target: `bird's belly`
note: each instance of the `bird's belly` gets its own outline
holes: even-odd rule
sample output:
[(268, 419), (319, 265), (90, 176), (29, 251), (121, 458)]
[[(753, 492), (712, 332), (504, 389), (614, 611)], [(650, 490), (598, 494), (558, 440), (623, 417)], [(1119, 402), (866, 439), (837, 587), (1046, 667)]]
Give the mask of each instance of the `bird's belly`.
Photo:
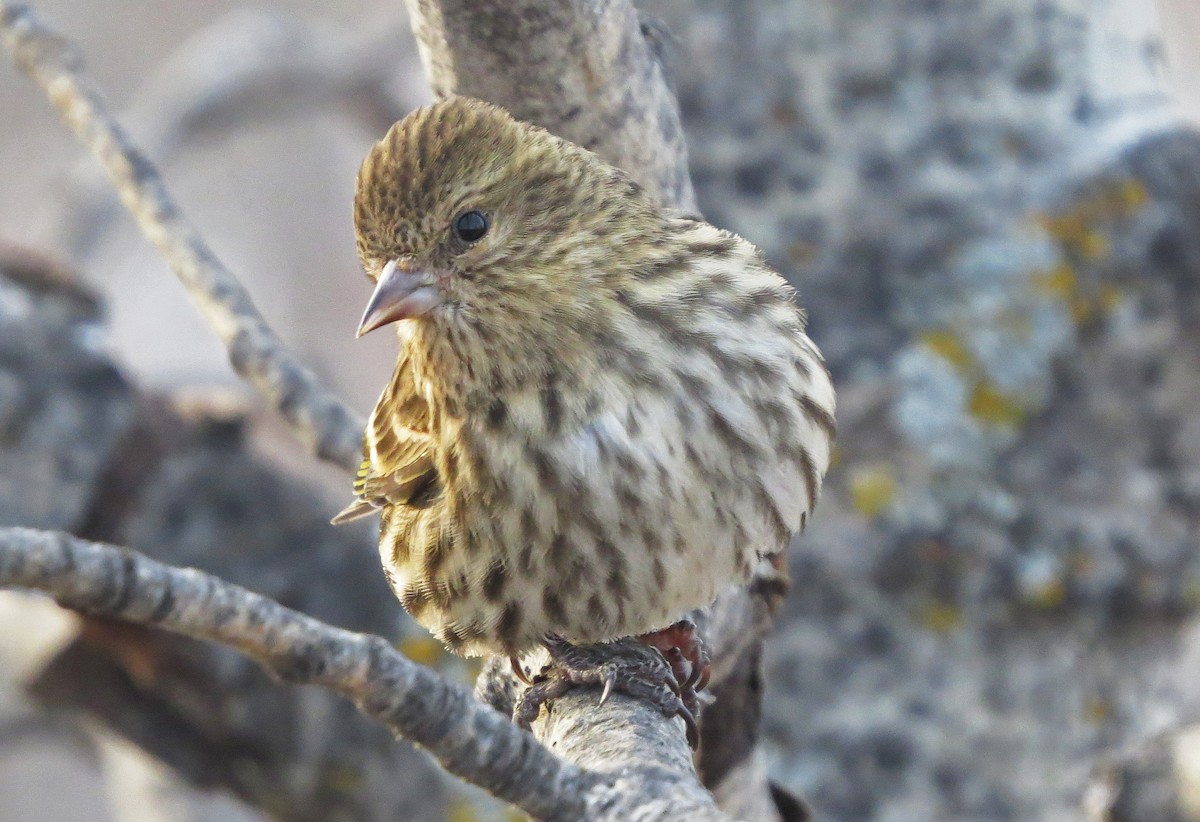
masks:
[(398, 507), (384, 519), (393, 536), (381, 540), (383, 559), (392, 585), (411, 614), (452, 649), (467, 655), (524, 652), (552, 633), (575, 642), (595, 642), (657, 630), (710, 603), (724, 586), (747, 582), (760, 554), (780, 550), (784, 539), (757, 477), (764, 467), (743, 454), (733, 454), (700, 426), (681, 425), (673, 410), (668, 423), (655, 417), (655, 408), (640, 407), (643, 423), (632, 426), (615, 417), (600, 419), (571, 436), (547, 444), (525, 441), (518, 447), (490, 450), (487, 477), (476, 477), (477, 485), (440, 505), (416, 512)]
[(429, 518), (408, 529), (425, 550), (396, 552), (396, 540), (382, 540), (381, 553), (388, 580), (410, 614), (455, 652), (467, 655), (518, 653), (532, 648), (544, 637), (554, 633), (574, 642), (595, 642), (648, 632), (671, 624), (692, 609), (709, 604), (723, 586), (746, 580), (755, 557), (754, 541), (737, 544), (730, 514), (712, 506), (709, 489), (676, 487), (667, 505), (641, 504), (637, 515), (606, 522), (593, 519), (586, 512), (611, 493), (595, 490), (591, 504), (577, 499), (575, 511), (556, 516), (531, 540), (512, 539), (523, 528), (494, 517), (487, 531), (473, 535), (474, 547), (462, 540), (451, 543), (419, 535), (441, 529)]

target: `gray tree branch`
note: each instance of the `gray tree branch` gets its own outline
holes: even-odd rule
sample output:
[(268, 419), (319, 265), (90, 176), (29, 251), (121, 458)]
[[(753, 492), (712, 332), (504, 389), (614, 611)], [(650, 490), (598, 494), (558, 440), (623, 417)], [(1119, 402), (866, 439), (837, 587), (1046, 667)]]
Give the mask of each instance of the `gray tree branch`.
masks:
[(575, 757), (583, 763), (622, 761), (620, 768), (607, 775), (583, 769), (556, 757), (499, 713), (475, 701), (468, 692), (407, 659), (383, 638), (337, 629), (252, 592), (196, 570), (170, 567), (128, 550), (52, 532), (8, 527), (0, 530), (0, 585), (36, 589), (52, 594), (60, 604), (79, 611), (154, 626), (236, 648), (288, 683), (322, 686), (352, 699), (362, 712), (431, 752), (448, 770), (543, 820), (609, 819), (666, 819), (684, 809), (692, 819), (725, 819), (692, 775), (688, 758), (647, 760), (638, 768), (627, 763), (638, 758), (638, 751), (578, 750)]
[(517, 118), (541, 125), (562, 137), (595, 152), (628, 173), (672, 207), (695, 212), (696, 208), (677, 102), (651, 40), (655, 33), (643, 26), (631, 1), (572, 0), (550, 3), (533, 0), (406, 0), (427, 74), (436, 95), (456, 93), (484, 99), (510, 110)]
[(112, 117), (97, 90), (84, 73), (78, 49), (28, 7), (5, 2), (0, 8), (0, 38), (19, 67), (42, 88), (83, 145), (98, 159), (146, 238), (155, 245), (227, 349), (234, 369), (260, 392), (319, 457), (353, 469), (359, 462), (363, 421), (319, 382), (314, 374), (291, 355), (265, 321), (236, 277), (223, 265), (176, 204), (150, 161), (136, 148), (122, 126)]

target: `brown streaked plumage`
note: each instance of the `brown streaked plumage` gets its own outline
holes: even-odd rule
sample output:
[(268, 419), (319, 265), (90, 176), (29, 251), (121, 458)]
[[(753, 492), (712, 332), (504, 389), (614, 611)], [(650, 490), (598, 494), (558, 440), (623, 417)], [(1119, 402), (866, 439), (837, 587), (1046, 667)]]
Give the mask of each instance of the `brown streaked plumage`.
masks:
[(811, 512), (830, 458), (835, 396), (820, 354), (808, 337), (791, 289), (742, 238), (662, 208), (629, 177), (588, 152), (476, 100), (451, 98), (409, 114), (371, 150), (359, 173), (354, 209), (359, 255), (377, 288), (362, 325), (365, 331), (395, 321), (402, 347), (397, 366), (370, 420), (356, 500), (343, 519), (382, 509), (380, 551), (389, 582), (413, 617), (459, 654), (521, 654), (553, 634), (580, 644), (656, 631), (712, 600), (723, 586), (747, 582), (759, 559), (780, 553)]

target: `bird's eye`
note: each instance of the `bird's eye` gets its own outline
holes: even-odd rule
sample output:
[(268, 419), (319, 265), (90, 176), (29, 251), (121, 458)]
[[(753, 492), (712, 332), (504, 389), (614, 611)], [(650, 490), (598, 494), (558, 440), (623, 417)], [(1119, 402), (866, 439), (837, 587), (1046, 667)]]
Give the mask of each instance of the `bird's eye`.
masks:
[(481, 211), (472, 210), (460, 214), (453, 223), (453, 229), (457, 238), (466, 243), (472, 243), (482, 238), (487, 232), (489, 225), (487, 218)]

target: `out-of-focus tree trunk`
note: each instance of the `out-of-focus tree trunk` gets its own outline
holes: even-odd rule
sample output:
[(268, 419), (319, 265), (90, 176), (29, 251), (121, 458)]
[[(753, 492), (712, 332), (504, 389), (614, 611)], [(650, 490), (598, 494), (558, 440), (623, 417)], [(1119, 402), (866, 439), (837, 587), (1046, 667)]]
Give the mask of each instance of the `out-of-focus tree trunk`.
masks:
[(1077, 815), (1096, 759), (1194, 716), (1197, 671), (1176, 669), (1200, 589), (1200, 416), (1195, 284), (1200, 268), (1200, 138), (1178, 114), (1162, 73), (1161, 27), (1148, 2), (1048, 0), (942, 3), (753, 0), (749, 2), (645, 3), (683, 42), (678, 81), (700, 207), (708, 217), (761, 243), (798, 285), (839, 385), (840, 457), (812, 527), (793, 552), (793, 591), (767, 653), (766, 723), (778, 755), (772, 773), (812, 800), (823, 819), (1040, 818)]
[(1200, 76), (1200, 7), (1189, 0), (1157, 0), (1156, 4), (1162, 20), (1165, 60), (1170, 86), (1185, 113), (1192, 122), (1200, 122), (1200, 85), (1197, 81)]

